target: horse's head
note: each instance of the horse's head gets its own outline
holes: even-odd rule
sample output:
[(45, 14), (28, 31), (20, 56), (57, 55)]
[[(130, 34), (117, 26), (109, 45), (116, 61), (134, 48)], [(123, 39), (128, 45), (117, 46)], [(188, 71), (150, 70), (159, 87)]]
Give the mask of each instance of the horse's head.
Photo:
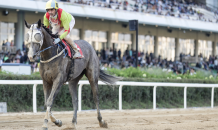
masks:
[(40, 49), (43, 43), (43, 38), (44, 36), (42, 32), (42, 27), (41, 20), (40, 20), (35, 24), (31, 24), (33, 25), (28, 24), (25, 20), (25, 24), (28, 29), (29, 29), (26, 35), (26, 39), (25, 40), (27, 43), (27, 47), (29, 48), (28, 55), (29, 58), (32, 63), (34, 61), (34, 57), (37, 52), (41, 50)]

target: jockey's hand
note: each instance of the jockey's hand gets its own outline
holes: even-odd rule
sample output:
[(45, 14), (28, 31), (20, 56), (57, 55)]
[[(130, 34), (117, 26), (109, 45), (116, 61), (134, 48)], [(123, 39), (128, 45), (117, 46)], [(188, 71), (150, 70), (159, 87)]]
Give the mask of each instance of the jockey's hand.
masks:
[(54, 44), (56, 44), (60, 42), (62, 40), (59, 38), (55, 38), (54, 40)]

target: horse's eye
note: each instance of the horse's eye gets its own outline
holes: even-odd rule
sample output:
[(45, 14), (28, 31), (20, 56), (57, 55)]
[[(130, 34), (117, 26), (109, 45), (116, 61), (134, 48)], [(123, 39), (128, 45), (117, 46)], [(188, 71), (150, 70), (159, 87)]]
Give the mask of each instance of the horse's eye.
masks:
[(36, 33), (34, 37), (37, 42), (40, 42), (41, 40), (41, 34), (40, 33)]
[(25, 37), (26, 37), (26, 41), (30, 40), (29, 39), (29, 34), (27, 33)]

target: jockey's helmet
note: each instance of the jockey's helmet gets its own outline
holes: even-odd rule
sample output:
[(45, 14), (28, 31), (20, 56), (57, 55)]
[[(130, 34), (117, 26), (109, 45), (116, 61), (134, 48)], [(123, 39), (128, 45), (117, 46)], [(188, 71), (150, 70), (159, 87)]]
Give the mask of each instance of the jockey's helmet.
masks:
[(57, 4), (56, 0), (49, 0), (46, 4), (46, 10), (49, 9), (58, 9), (59, 7), (58, 6), (58, 2)]

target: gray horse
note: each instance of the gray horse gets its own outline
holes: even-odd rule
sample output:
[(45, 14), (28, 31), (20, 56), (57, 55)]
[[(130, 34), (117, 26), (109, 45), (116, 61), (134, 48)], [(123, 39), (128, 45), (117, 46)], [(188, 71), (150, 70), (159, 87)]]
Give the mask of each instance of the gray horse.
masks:
[(97, 111), (97, 118), (99, 122), (100, 127), (107, 128), (107, 124), (102, 118), (99, 107), (98, 90), (98, 79), (99, 79), (106, 83), (110, 85), (114, 85), (119, 78), (109, 75), (102, 71), (99, 66), (99, 61), (95, 51), (91, 45), (87, 42), (83, 40), (78, 40), (74, 42), (81, 47), (84, 57), (85, 58), (79, 59), (75, 59), (73, 60), (67, 57), (64, 57), (63, 48), (53, 45), (53, 38), (58, 36), (52, 34), (50, 30), (45, 27), (41, 22), (41, 19), (35, 24), (29, 25), (25, 20), (25, 26), (29, 29), (26, 35), (26, 40), (28, 44), (27, 45), (29, 49), (28, 54), (30, 61), (34, 61), (34, 57), (36, 53), (47, 48), (50, 48), (40, 53), (41, 63), (39, 69), (43, 82), (44, 97), (45, 101), (45, 105), (47, 108), (42, 129), (47, 130), (48, 128), (48, 118), (50, 117), (51, 121), (56, 125), (60, 127), (62, 126), (62, 121), (55, 118), (52, 114), (51, 109), (53, 102), (61, 87), (65, 82), (69, 82), (69, 90), (72, 98), (72, 102), (74, 109), (74, 113), (72, 123), (76, 130), (77, 118), (78, 99), (77, 92), (77, 86), (80, 79), (85, 75), (88, 79), (93, 93), (93, 97), (96, 105)]

